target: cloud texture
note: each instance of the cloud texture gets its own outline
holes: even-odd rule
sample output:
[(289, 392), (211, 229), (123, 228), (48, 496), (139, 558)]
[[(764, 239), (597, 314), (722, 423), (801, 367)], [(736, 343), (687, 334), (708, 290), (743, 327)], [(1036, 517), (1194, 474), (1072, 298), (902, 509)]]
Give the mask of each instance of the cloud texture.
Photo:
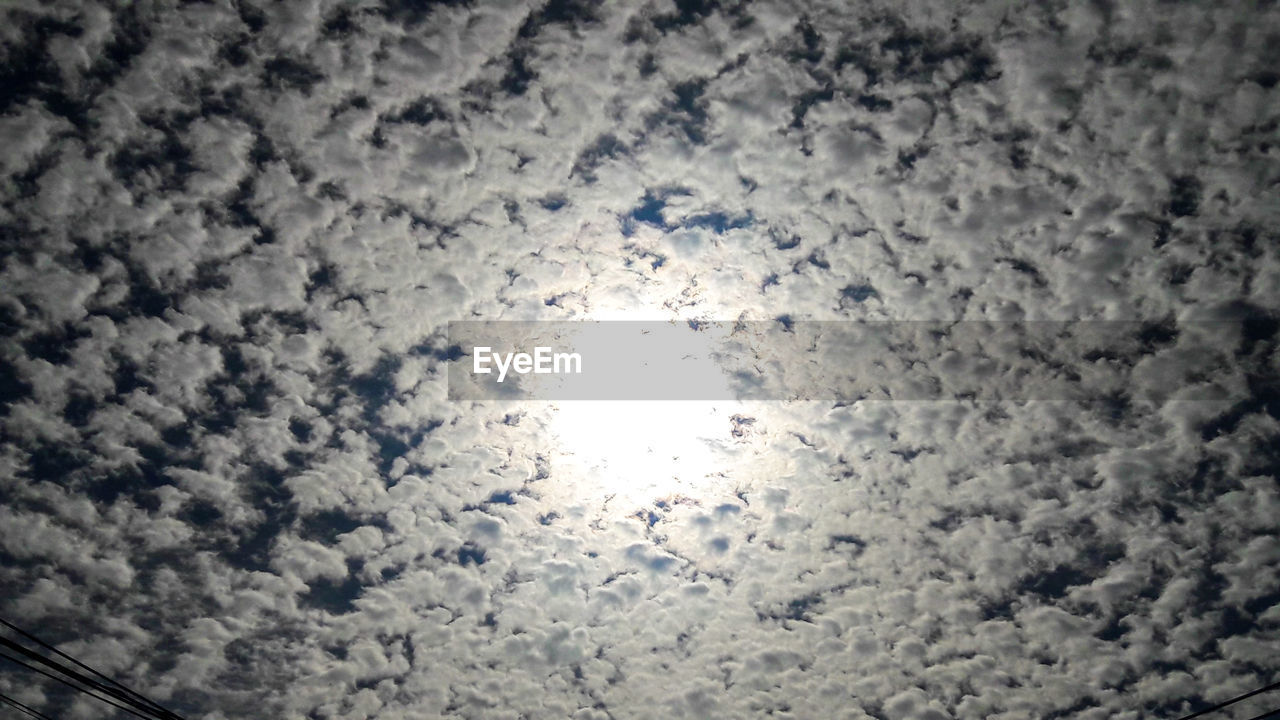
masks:
[[(1262, 3), (628, 3), (321, 2), (10, 3), (4, 11), (0, 239), (0, 612), (192, 718), (840, 718), (1132, 718), (1176, 715), (1272, 681), (1280, 669), (1277, 305), (1280, 281), (1275, 45), (1280, 12)], [(760, 403), (707, 414), (705, 455), (628, 468), (580, 462), (554, 406), (448, 401), (449, 320), (756, 319), (761, 320), (1137, 320), (1158, 330), (1128, 351), (1090, 361), (1132, 365), (1212, 319), (1235, 323), (1199, 345), (1221, 351), (1214, 402), (1148, 402), (1121, 390), (1087, 403), (934, 402)], [(677, 440), (661, 415), (619, 405), (599, 417), (651, 461)], [(102, 709), (5, 671), (0, 690), (63, 718), (100, 718)]]

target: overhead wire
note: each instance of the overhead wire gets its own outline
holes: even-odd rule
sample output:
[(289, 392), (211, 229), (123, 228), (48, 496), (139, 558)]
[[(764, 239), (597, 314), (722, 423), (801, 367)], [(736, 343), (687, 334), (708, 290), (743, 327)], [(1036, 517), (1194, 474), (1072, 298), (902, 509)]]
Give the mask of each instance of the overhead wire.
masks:
[(0, 702), (13, 707), (28, 716), (40, 720), (52, 720), (52, 718), (2, 693), (0, 693)]
[(69, 687), (75, 690), (115, 707), (144, 720), (157, 720), (154, 714), (144, 715), (129, 706), (121, 704), (110, 697), (105, 697), (97, 694), (90, 689), (79, 686), (67, 679), (56, 675), (0, 651), (0, 657)]
[(149, 711), (159, 715), (167, 720), (181, 720), (180, 716), (162, 705), (67, 654), (7, 620), (0, 618), (0, 624), (53, 653), (101, 679), (106, 685), (115, 688), (115, 691), (103, 690), (127, 702), (141, 704), (147, 707)]
[[(28, 659), (64, 675), (78, 683), (98, 692), (116, 699), (128, 706), (144, 711), (151, 717), (156, 717), (168, 720), (170, 716), (157, 712), (146, 704), (137, 702), (126, 694), (115, 688), (104, 684), (59, 664), (53, 660), (20, 645), (7, 638), (0, 637), (0, 647), (14, 651)], [(63, 682), (73, 687), (80, 687), (70, 682)]]
[[(1222, 709), (1251, 697), (1280, 688), (1280, 680), (1270, 684), (1253, 690), (1221, 702), (1215, 705), (1184, 716), (1177, 720), (1191, 720)], [(1268, 717), (1276, 712), (1274, 710), (1259, 717)]]

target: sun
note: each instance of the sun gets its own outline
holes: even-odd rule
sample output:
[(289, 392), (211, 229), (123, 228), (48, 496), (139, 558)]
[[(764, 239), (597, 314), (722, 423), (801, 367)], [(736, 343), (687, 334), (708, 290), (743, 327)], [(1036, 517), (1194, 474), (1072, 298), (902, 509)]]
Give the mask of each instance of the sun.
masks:
[(556, 403), (549, 427), (554, 438), (561, 462), (572, 467), (590, 487), (602, 494), (641, 500), (675, 494), (695, 495), (730, 471), (734, 454), (730, 403), (699, 401), (573, 401)]
[[(709, 497), (717, 486), (729, 483), (738, 459), (748, 448), (741, 435), (735, 436), (733, 419), (746, 403), (735, 399), (716, 350), (732, 326), (721, 323), (691, 323), (688, 319), (640, 321), (636, 315), (621, 312), (616, 316), (592, 317), (598, 323), (587, 323), (564, 330), (573, 347), (596, 366), (607, 366), (604, 381), (586, 386), (591, 391), (566, 394), (551, 404), (547, 424), (557, 464), (575, 478), (574, 486), (586, 497), (615, 498), (623, 506), (675, 495)], [(557, 378), (552, 378), (544, 391), (554, 397)]]

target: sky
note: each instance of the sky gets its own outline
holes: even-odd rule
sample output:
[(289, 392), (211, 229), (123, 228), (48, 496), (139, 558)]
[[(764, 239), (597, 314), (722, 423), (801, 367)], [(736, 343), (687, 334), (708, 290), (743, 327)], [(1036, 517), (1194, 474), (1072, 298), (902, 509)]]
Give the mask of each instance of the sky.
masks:
[[(1280, 675), (1280, 335), (1278, 5), (1252, 2), (417, 2), (409, 0), (94, 3), (12, 1), (0, 29), (0, 615), (190, 718), (582, 720), (783, 718), (849, 720), (1173, 718), (1273, 681)], [(920, 366), (902, 343), (884, 343), (871, 360), (892, 386), (908, 371), (1019, 393), (932, 398), (834, 393), (754, 401), (459, 400), (449, 395), (450, 321), (854, 322), (1137, 324), (1143, 331), (1107, 353), (1042, 342), (1037, 361), (1066, 372), (1118, 371), (1125, 380), (1079, 402), (1041, 401), (1000, 362), (1024, 357), (1000, 336)], [(0, 692), (62, 719), (104, 718), (104, 707), (3, 667)], [(1279, 701), (1261, 696), (1219, 715), (1249, 718)], [(844, 355), (829, 345), (809, 365), (839, 371)], [(801, 370), (792, 351), (750, 360)]]

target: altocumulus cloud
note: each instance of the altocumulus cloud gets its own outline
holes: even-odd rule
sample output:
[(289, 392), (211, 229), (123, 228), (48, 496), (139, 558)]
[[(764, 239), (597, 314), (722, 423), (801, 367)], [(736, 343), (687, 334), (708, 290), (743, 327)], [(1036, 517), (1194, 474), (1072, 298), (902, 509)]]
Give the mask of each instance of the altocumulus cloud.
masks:
[[(770, 3), (766, 2), (322, 2), (8, 3), (2, 28), (0, 342), (0, 613), (193, 718), (848, 718), (1127, 717), (1175, 715), (1271, 681), (1280, 668), (1277, 340), (1277, 76), (1271, 58), (1280, 13), (1257, 4)], [(703, 485), (651, 496), (605, 491), (554, 451), (548, 406), (448, 402), (446, 322), (460, 319), (569, 320), (631, 317), (727, 320), (1144, 320), (1152, 326), (1132, 349), (1092, 361), (1171, 371), (1151, 357), (1188, 339), (1191, 320), (1229, 319), (1239, 326), (1213, 342), (1224, 355), (1213, 402), (1151, 404), (1118, 392), (1091, 403), (910, 402), (765, 404), (722, 421), (724, 467)], [(0, 690), (58, 717), (99, 717), (102, 709), (5, 669)]]

